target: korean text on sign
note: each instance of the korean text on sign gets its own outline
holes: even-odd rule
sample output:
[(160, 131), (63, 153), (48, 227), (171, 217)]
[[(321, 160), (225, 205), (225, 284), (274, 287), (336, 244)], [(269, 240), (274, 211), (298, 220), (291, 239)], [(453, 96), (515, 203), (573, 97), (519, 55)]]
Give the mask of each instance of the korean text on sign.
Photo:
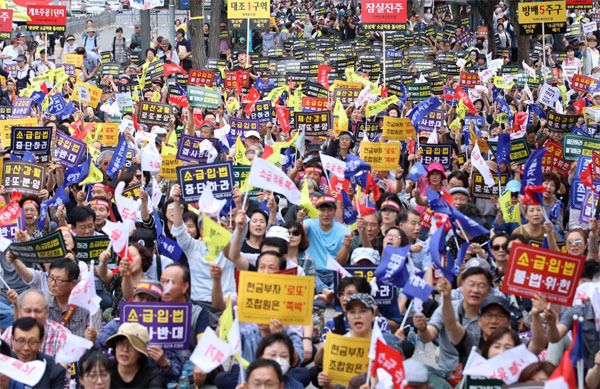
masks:
[(451, 162), (452, 149), (451, 145), (447, 144), (420, 144), (419, 146), (420, 152), (422, 156), (422, 161), (423, 165), (427, 167), (430, 164), (436, 162), (442, 164), (446, 170), (451, 170)]
[(519, 24), (558, 22), (564, 22), (565, 18), (566, 6), (565, 1), (549, 1), (545, 2), (532, 2), (518, 3), (518, 8)]
[(182, 134), (181, 138), (177, 152), (177, 158), (182, 161), (195, 161), (206, 162), (209, 156), (210, 150), (201, 150), (201, 146), (202, 142), (207, 141), (211, 142), (213, 147), (216, 147), (218, 140), (215, 138), (202, 138), (185, 134)]
[(330, 128), (331, 118), (331, 113), (323, 111), (324, 112), (307, 113), (295, 112), (295, 119), (296, 129), (301, 132), (305, 130), (305, 136), (325, 136)]
[(139, 112), (139, 123), (149, 125), (147, 126), (160, 125), (168, 125), (170, 118), (171, 110), (171, 106), (166, 104), (162, 104), (143, 101), (140, 105)]
[(232, 197), (233, 183), (233, 174), (232, 161), (227, 162), (201, 165), (194, 165), (177, 167), (177, 178), (182, 190), (182, 203), (188, 203), (198, 201), (204, 189), (208, 186), (212, 191), (215, 198), (220, 199)]
[(326, 337), (323, 365), (323, 371), (328, 374), (333, 384), (338, 385), (347, 386), (351, 378), (368, 370), (369, 361), (368, 356), (371, 338), (354, 338), (332, 333), (328, 333)]
[(400, 143), (390, 143), (368, 142), (361, 142), (360, 147), (360, 154), (365, 162), (371, 165), (372, 170), (390, 171), (394, 171), (398, 168), (400, 155)]
[(395, 118), (387, 116), (384, 116), (383, 127), (383, 136), (388, 140), (403, 141), (409, 139), (416, 139), (416, 131), (409, 118)]
[(27, 150), (34, 154), (39, 162), (48, 162), (49, 158), (52, 127), (12, 127), (12, 139), (11, 141), (13, 152), (16, 156), (22, 157)]
[(407, 22), (407, 2), (404, 0), (364, 0), (361, 5), (361, 20), (363, 27), (368, 30), (398, 30), (403, 28), (402, 24)]
[(244, 321), (268, 324), (273, 317), (279, 320), (285, 325), (309, 325), (312, 321), (312, 303), (314, 294), (315, 276), (299, 276), (276, 274), (264, 274), (253, 272), (241, 271), (239, 276), (238, 307), (238, 313), (240, 321)]
[(45, 176), (43, 167), (39, 165), (21, 161), (5, 161), (3, 169), (3, 184), (8, 192), (18, 191), (24, 194), (39, 195), (40, 190), (44, 187), (44, 180)]
[[(394, 286), (385, 284), (378, 285), (379, 290), (373, 295), (378, 306), (378, 307), (389, 306), (397, 301), (398, 293), (398, 289)], [(377, 266), (345, 266), (344, 268), (354, 277), (365, 278), (368, 283), (373, 279)], [(334, 285), (337, 286), (340, 280), (340, 275), (337, 271), (334, 275)]]
[(184, 350), (189, 348), (190, 337), (191, 333), (191, 303), (164, 303), (120, 302), (120, 323), (133, 322), (141, 324), (147, 328), (150, 338), (150, 345), (155, 345), (167, 350)]
[(585, 258), (567, 254), (523, 244), (515, 244), (511, 248), (507, 271), (504, 277), (504, 282), (502, 288), (503, 292), (529, 298), (533, 298), (537, 292), (543, 293), (548, 302), (571, 307), (579, 278), (580, 278)]

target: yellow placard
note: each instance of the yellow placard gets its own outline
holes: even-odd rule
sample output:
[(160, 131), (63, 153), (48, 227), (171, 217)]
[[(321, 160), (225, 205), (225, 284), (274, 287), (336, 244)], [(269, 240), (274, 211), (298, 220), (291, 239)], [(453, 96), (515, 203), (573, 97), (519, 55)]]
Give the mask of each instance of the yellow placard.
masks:
[(332, 89), (341, 88), (363, 89), (363, 84), (359, 82), (355, 82), (339, 80), (335, 80)]
[(79, 102), (78, 88), (80, 85), (88, 89), (89, 89), (90, 101), (88, 105), (94, 108), (97, 107), (101, 97), (102, 91), (101, 89), (95, 86), (78, 80), (76, 83), (72, 93), (71, 94), (71, 99), (76, 102)]
[(227, 14), (227, 19), (245, 19), (249, 18), (270, 19), (270, 0), (229, 0), (227, 4), (228, 9)]
[(566, 2), (562, 1), (528, 2), (518, 2), (518, 14), (519, 24), (533, 24), (545, 22), (545, 23), (554, 22), (565, 22)]
[(161, 175), (163, 179), (172, 180), (177, 180), (176, 168), (183, 165), (183, 161), (176, 159), (176, 155), (162, 155), (162, 163), (159, 174)]
[(367, 104), (366, 116), (368, 117), (376, 115), (380, 112), (387, 108), (390, 105), (395, 103), (399, 101), (399, 100), (398, 96), (394, 95), (393, 96), (383, 99), (371, 104)]
[(345, 122), (345, 126), (340, 127), (339, 120), (337, 116), (333, 116), (333, 126), (336, 136), (338, 136), (341, 132), (345, 131), (349, 131), (348, 127), (349, 125), (348, 121)]
[(65, 64), (71, 64), (75, 65), (75, 73), (77, 79), (79, 76), (80, 69), (82, 68), (83, 60), (83, 56), (78, 54), (65, 54)]
[(384, 116), (383, 125), (383, 136), (388, 140), (399, 141), (403, 141), (409, 139), (416, 139), (416, 132), (414, 127), (412, 123), (409, 118), (397, 118), (386, 116)]
[(332, 333), (327, 333), (324, 352), (323, 371), (329, 375), (332, 384), (336, 385), (347, 386), (351, 378), (367, 371), (369, 362), (368, 356), (371, 338), (362, 338), (348, 337)]
[(504, 78), (500, 76), (494, 76), (494, 84), (497, 88), (504, 89), (510, 89), (515, 85), (513, 80), (507, 84), (504, 83)]
[(363, 141), (360, 145), (360, 154), (363, 160), (369, 164), (374, 171), (396, 171), (399, 165), (400, 151), (400, 143), (390, 142), (392, 143), (367, 142)]
[(93, 133), (96, 134), (96, 130), (100, 125), (102, 128), (102, 130), (98, 132), (98, 140), (103, 146), (113, 147), (117, 145), (119, 138), (119, 123), (93, 123)]
[(11, 146), (11, 134), (13, 126), (34, 127), (38, 127), (38, 120), (35, 118), (31, 118), (27, 117), (29, 118), (12, 119), (0, 121), (0, 132), (1, 146), (5, 149)]
[(269, 324), (271, 319), (279, 319), (283, 325), (310, 325), (312, 321), (312, 310), (315, 282), (315, 276), (297, 276), (281, 274), (268, 274), (245, 271), (241, 271), (239, 276), (238, 305), (238, 315), (240, 321)]

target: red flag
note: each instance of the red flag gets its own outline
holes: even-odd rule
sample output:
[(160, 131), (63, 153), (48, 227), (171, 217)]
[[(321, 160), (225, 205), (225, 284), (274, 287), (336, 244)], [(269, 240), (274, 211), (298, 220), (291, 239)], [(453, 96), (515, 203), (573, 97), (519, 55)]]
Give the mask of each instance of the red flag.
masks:
[(249, 93), (245, 97), (244, 101), (248, 103), (245, 107), (244, 110), (247, 116), (250, 116), (254, 109), (257, 102), (260, 97), (260, 92), (253, 87), (252, 87)]
[(290, 125), (289, 120), (290, 114), (289, 109), (279, 105), (276, 105), (276, 111), (277, 119), (281, 128), (283, 132), (284, 133), (288, 133), (290, 130)]
[(365, 189), (365, 193), (370, 193), (371, 191), (373, 192), (375, 201), (378, 201), (381, 196), (379, 185), (376, 184), (374, 179), (372, 175), (369, 173), (367, 173), (367, 184)]
[(164, 76), (168, 76), (175, 73), (180, 73), (184, 75), (185, 76), (187, 76), (187, 72), (181, 67), (175, 64), (164, 64)]
[(332, 175), (330, 179), (330, 186), (328, 189), (328, 194), (329, 194), (341, 201), (342, 200), (341, 195), (341, 191), (343, 190), (347, 192), (348, 188), (350, 184), (350, 181), (346, 179), (342, 180), (341, 180), (336, 176), (338, 175)]
[(392, 347), (377, 339), (376, 346), (376, 356), (371, 365), (371, 376), (376, 377), (377, 369), (382, 369), (392, 376), (395, 388), (400, 388), (405, 378), (405, 372), (403, 364), (403, 358), (401, 353)]
[(168, 101), (169, 103), (178, 105), (182, 107), (182, 108), (186, 108), (189, 107), (189, 103), (187, 97), (184, 95), (180, 96), (169, 96)]
[(454, 97), (459, 100), (463, 100), (463, 102), (469, 110), (471, 114), (476, 115), (477, 112), (470, 98), (466, 92), (460, 87), (457, 87), (455, 93)]
[(235, 73), (235, 75), (236, 79), (235, 79), (237, 91), (239, 96), (241, 96), (242, 85), (243, 75), (243, 71), (241, 70), (237, 70)]
[(455, 97), (454, 95), (447, 93), (446, 87), (445, 89), (444, 87), (443, 95), (445, 100), (448, 101), (452, 101)]
[(328, 90), (329, 90), (329, 82), (328, 75), (330, 71), (331, 73), (332, 68), (324, 65), (319, 65), (318, 70), (318, 82)]
[[(564, 383), (564, 387), (572, 388), (576, 388), (577, 386), (576, 368), (571, 359), (571, 354), (578, 338), (577, 334), (580, 329), (578, 320), (573, 320), (572, 339), (569, 349), (563, 353), (561, 361), (548, 379), (548, 381), (556, 380), (555, 384), (560, 382)], [(558, 384), (552, 387), (560, 387)]]
[(524, 125), (526, 125), (527, 120), (529, 114), (526, 112), (518, 112), (514, 114), (514, 119), (513, 132), (519, 132)]
[(21, 214), (21, 208), (19, 204), (19, 200), (20, 200), (22, 196), (20, 192), (14, 191), (11, 196), (11, 201), (5, 207), (0, 210), (0, 226), (4, 226), (12, 224)]
[(200, 127), (202, 126), (203, 118), (202, 110), (199, 108), (194, 108), (193, 111), (193, 116), (194, 124), (196, 127)]
[(584, 107), (586, 107), (586, 99), (584, 98), (573, 103), (573, 105), (577, 110), (577, 114), (581, 114), (583, 111)]
[(273, 149), (271, 146), (265, 145), (264, 147), (264, 151), (261, 158), (266, 160), (267, 158), (273, 154)]
[(48, 88), (45, 82), (42, 82), (40, 86), (41, 86), (41, 89), (43, 93), (48, 94)]
[(592, 179), (595, 181), (600, 179), (600, 153), (593, 151), (592, 154), (592, 163), (587, 166), (592, 165), (591, 170)]
[(388, 87), (383, 87), (382, 85), (381, 93), (381, 97), (383, 98), (387, 98), (388, 96)]
[(525, 186), (524, 189), (523, 205), (540, 205), (537, 199), (534, 194), (535, 193), (543, 193), (546, 189), (547, 188), (543, 185), (538, 185), (534, 186)]
[(416, 143), (415, 140), (411, 139), (410, 138), (409, 145), (409, 154), (411, 154), (411, 155), (415, 154)]
[(294, 86), (295, 88), (297, 84), (293, 82), (293, 78), (291, 77), (289, 82), (288, 85), (288, 86), (290, 90), (294, 88)]
[(140, 127), (140, 126), (138, 122), (137, 117), (135, 113), (132, 114), (132, 115), (134, 126), (135, 129), (139, 129)]

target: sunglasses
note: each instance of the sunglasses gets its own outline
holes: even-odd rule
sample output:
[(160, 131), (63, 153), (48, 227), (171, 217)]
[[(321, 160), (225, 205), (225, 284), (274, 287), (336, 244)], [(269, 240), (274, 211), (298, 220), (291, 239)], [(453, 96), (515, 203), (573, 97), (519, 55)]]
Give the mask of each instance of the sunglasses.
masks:
[(289, 230), (290, 235), (295, 236), (301, 236), (301, 231), (296, 229), (292, 230)]
[(492, 245), (492, 249), (495, 251), (502, 249), (506, 252), (508, 252), (508, 244), (504, 244), (506, 245)]
[(582, 244), (583, 242), (583, 240), (582, 239), (572, 240), (570, 239), (566, 242), (571, 245)]

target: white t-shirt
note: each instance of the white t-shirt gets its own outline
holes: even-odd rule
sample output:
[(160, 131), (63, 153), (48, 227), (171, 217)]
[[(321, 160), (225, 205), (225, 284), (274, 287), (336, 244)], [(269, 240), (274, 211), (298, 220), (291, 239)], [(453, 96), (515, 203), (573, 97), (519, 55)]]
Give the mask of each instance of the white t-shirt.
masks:
[(13, 60), (18, 56), (18, 49), (12, 46), (12, 45), (8, 45), (10, 46), (5, 47), (2, 52), (2, 56), (11, 56), (11, 59), (4, 59), (3, 61), (4, 65), (12, 65), (17, 63)]

